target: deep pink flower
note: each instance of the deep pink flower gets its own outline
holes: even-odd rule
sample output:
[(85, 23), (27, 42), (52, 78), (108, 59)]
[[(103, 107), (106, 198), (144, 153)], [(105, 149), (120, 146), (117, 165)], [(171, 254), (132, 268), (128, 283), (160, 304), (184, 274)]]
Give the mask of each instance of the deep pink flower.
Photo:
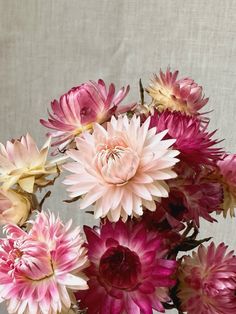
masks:
[(124, 313), (131, 314), (152, 313), (152, 309), (162, 312), (164, 312), (163, 302), (169, 301), (168, 290), (176, 281), (172, 279), (176, 269), (176, 261), (165, 259), (167, 253), (162, 242), (162, 237), (155, 232), (147, 232), (143, 224), (124, 223), (120, 221), (114, 224), (108, 222), (97, 231), (85, 226), (85, 231), (88, 243), (88, 255), (92, 265), (87, 270), (89, 290), (86, 292), (79, 292), (78, 297), (81, 301), (81, 308), (88, 307), (88, 314), (99, 314), (108, 313), (117, 314)]
[(213, 242), (207, 248), (202, 245), (198, 248), (198, 252), (193, 252), (192, 256), (185, 256), (182, 261), (178, 274), (179, 284), (179, 289), (178, 296), (181, 302), (181, 307), (182, 311), (193, 314), (236, 314), (236, 297), (235, 293), (236, 289), (236, 257), (233, 253), (233, 251), (227, 253), (227, 246), (222, 242), (217, 248)]
[(226, 216), (228, 211), (229, 211), (231, 216), (235, 216), (236, 200), (236, 154), (231, 154), (227, 155), (224, 155), (221, 160), (218, 161), (217, 165), (219, 168), (219, 178), (220, 182), (222, 182), (224, 189), (224, 200), (223, 204), (224, 216)]
[(208, 125), (206, 123), (202, 127), (200, 120), (195, 117), (189, 116), (180, 112), (171, 112), (167, 110), (161, 113), (155, 111), (151, 117), (150, 128), (156, 127), (157, 132), (160, 132), (164, 130), (168, 129), (168, 133), (165, 138), (175, 138), (176, 140), (173, 146), (176, 150), (177, 148), (180, 152), (179, 159), (188, 165), (194, 169), (200, 165), (210, 165), (215, 163), (222, 155), (222, 149), (215, 146), (220, 142), (211, 138), (216, 131), (208, 133), (206, 129)]
[(28, 234), (15, 225), (6, 225), (5, 230), (8, 238), (0, 239), (0, 302), (7, 301), (8, 313), (27, 314), (36, 314), (41, 313), (56, 314), (70, 308), (73, 300), (73, 291), (80, 289), (87, 289), (87, 278), (81, 271), (88, 266), (88, 261), (79, 228), (70, 231), (71, 221), (64, 226), (58, 217), (57, 220), (54, 215), (41, 212), (37, 218)]
[(51, 146), (59, 146), (60, 150), (64, 147), (85, 130), (92, 129), (94, 121), (101, 124), (109, 120), (112, 115), (115, 114), (127, 111), (130, 107), (124, 107), (120, 106), (121, 101), (125, 98), (129, 90), (129, 85), (126, 88), (122, 87), (115, 95), (115, 87), (113, 83), (109, 86), (108, 91), (103, 80), (100, 79), (96, 82), (90, 81), (72, 89), (65, 94), (61, 96), (59, 101), (55, 100), (51, 102), (52, 114), (49, 113), (49, 117), (48, 121), (41, 119), (40, 121), (44, 126), (53, 130), (48, 134), (57, 140)]
[(71, 197), (83, 196), (80, 204), (80, 208), (85, 209), (94, 203), (94, 210), (95, 218), (103, 218), (107, 216), (110, 221), (118, 221), (121, 216), (124, 221), (130, 216), (138, 217), (143, 214), (142, 205), (151, 210), (155, 210), (155, 200), (159, 201), (161, 197), (168, 197), (169, 188), (165, 180), (173, 178), (177, 176), (171, 167), (179, 160), (174, 157), (178, 155), (178, 151), (172, 150), (170, 146), (174, 143), (175, 140), (162, 140), (167, 131), (156, 134), (155, 129), (149, 129), (149, 119), (140, 126), (140, 118), (135, 116), (129, 121), (127, 116), (121, 117), (117, 119), (113, 117), (107, 124), (107, 130), (98, 124), (94, 124), (94, 131), (92, 134), (84, 132), (83, 136), (76, 139), (77, 146), (78, 150), (70, 150), (66, 153), (75, 161), (66, 165), (63, 167), (73, 173), (65, 178), (64, 184), (68, 185), (68, 189)]
[(188, 115), (195, 116), (199, 116), (199, 110), (205, 106), (208, 101), (208, 98), (204, 98), (202, 91), (202, 87), (197, 84), (193, 79), (187, 77), (177, 80), (178, 71), (171, 72), (169, 67), (164, 74), (160, 69), (159, 78), (156, 74), (150, 85), (147, 89), (147, 91), (153, 99), (153, 103), (156, 108), (160, 111), (167, 109), (171, 111), (180, 111)]
[[(144, 224), (148, 231), (154, 231), (160, 233), (167, 248), (171, 249), (177, 246), (181, 242), (182, 238), (180, 233), (185, 227), (185, 226), (181, 219), (177, 219), (173, 213), (169, 213), (168, 210), (170, 208), (162, 205), (168, 202), (169, 198), (171, 198), (171, 193), (168, 198), (164, 200), (160, 203), (157, 203), (156, 211), (153, 212), (149, 211), (144, 211), (142, 218), (141, 216), (141, 220)], [(178, 208), (176, 208), (176, 217), (178, 214)]]

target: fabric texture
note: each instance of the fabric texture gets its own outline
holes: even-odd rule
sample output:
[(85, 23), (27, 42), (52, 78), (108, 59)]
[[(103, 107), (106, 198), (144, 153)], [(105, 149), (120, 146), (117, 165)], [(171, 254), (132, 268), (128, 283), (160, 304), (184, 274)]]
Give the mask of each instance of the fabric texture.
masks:
[[(169, 64), (173, 70), (178, 68), (181, 74), (191, 76), (204, 87), (205, 94), (211, 98), (206, 111), (215, 110), (211, 114), (211, 129), (218, 128), (217, 137), (226, 139), (223, 143), (227, 151), (236, 152), (236, 127), (235, 123), (236, 107), (236, 91), (235, 87), (236, 77), (236, 0), (194, 0), (190, 1), (180, 0), (99, 0), (69, 0), (0, 0), (0, 95), (1, 99), (0, 112), (0, 141), (4, 143), (8, 139), (18, 137), (29, 131), (39, 144), (44, 143), (46, 129), (39, 124), (39, 118), (46, 118), (50, 102), (64, 93), (72, 87), (88, 80), (102, 78), (108, 83), (113, 81), (118, 88), (127, 84), (131, 84), (130, 101), (136, 101), (139, 96), (138, 80), (142, 77), (143, 85), (147, 84), (153, 72), (158, 72), (160, 67), (164, 70)], [(69, 197), (59, 179), (52, 191), (52, 196), (44, 206), (59, 212), (64, 221), (73, 216), (74, 224), (96, 224), (94, 218), (77, 209), (76, 204), (61, 203)], [(216, 243), (224, 240), (232, 249), (236, 247), (236, 238), (232, 236), (235, 230), (236, 219), (218, 217), (219, 223), (202, 222), (201, 237), (214, 235)], [(0, 306), (0, 314), (6, 314), (5, 306)], [(169, 311), (173, 314), (177, 311)]]

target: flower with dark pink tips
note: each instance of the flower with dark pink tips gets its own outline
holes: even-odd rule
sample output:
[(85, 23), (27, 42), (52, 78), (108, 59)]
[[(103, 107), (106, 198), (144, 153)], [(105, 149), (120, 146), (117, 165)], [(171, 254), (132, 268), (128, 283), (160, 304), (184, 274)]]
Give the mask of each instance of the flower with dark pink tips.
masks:
[(88, 266), (87, 251), (83, 246), (83, 240), (81, 236), (79, 227), (71, 230), (71, 221), (65, 225), (51, 213), (47, 214), (42, 211), (37, 217), (29, 233), (27, 233), (15, 225), (8, 225), (4, 228), (7, 234), (7, 238), (0, 239), (0, 302), (7, 301), (8, 312), (13, 314), (55, 314), (68, 312), (74, 300), (73, 291), (87, 289), (87, 278), (82, 271)]
[(223, 243), (216, 247), (214, 243), (211, 243), (207, 248), (202, 245), (199, 247), (197, 252), (193, 252), (192, 256), (186, 256), (182, 259), (182, 263), (179, 269), (178, 274), (179, 285), (178, 288), (178, 296), (181, 302), (181, 310), (190, 314), (236, 314), (236, 297), (235, 293), (236, 289), (236, 257), (233, 251), (227, 253), (227, 246)]
[(50, 112), (48, 121), (41, 119), (40, 121), (44, 126), (53, 130), (47, 134), (56, 139), (52, 145), (53, 146), (59, 146), (59, 149), (63, 149), (68, 144), (77, 136), (81, 134), (83, 131), (92, 129), (94, 121), (101, 124), (109, 120), (112, 115), (115, 114), (125, 112), (129, 109), (129, 106), (125, 107), (120, 105), (121, 101), (125, 98), (129, 91), (129, 86), (123, 87), (115, 95), (115, 87), (113, 83), (110, 84), (108, 90), (103, 80), (99, 79), (98, 82), (90, 81), (73, 88), (65, 94), (61, 96), (59, 101), (55, 100), (51, 102), (52, 114)]
[(214, 164), (219, 160), (222, 155), (222, 149), (216, 146), (220, 141), (212, 139), (212, 137), (216, 131), (208, 133), (206, 129), (208, 124), (202, 126), (200, 121), (198, 118), (189, 116), (185, 114), (178, 112), (171, 112), (167, 110), (161, 113), (156, 110), (151, 117), (150, 128), (156, 127), (157, 132), (160, 132), (164, 130), (168, 129), (168, 133), (165, 138), (175, 138), (176, 140), (173, 147), (181, 152), (179, 156), (181, 162), (182, 161), (192, 168), (196, 168), (200, 165), (210, 165)]
[(164, 74), (160, 69), (159, 76), (155, 74), (152, 82), (147, 89), (147, 91), (153, 100), (153, 105), (160, 111), (167, 109), (171, 111), (180, 111), (188, 115), (195, 116), (200, 116), (199, 110), (203, 108), (206, 104), (208, 102), (208, 98), (205, 98), (202, 91), (202, 87), (197, 84), (193, 79), (187, 77), (177, 80), (178, 71), (171, 72), (169, 67)]
[(124, 223), (120, 221), (116, 223), (106, 222), (98, 231), (89, 227), (85, 227), (85, 231), (88, 243), (88, 255), (92, 265), (87, 270), (89, 291), (79, 292), (77, 296), (81, 301), (81, 308), (88, 308), (88, 314), (99, 314), (108, 313), (117, 314), (124, 313), (131, 314), (152, 313), (152, 308), (160, 312), (164, 312), (164, 307), (162, 302), (168, 302), (170, 298), (167, 290), (175, 284), (174, 276), (176, 269), (176, 261), (166, 259), (167, 253), (163, 244), (163, 240), (161, 236), (155, 232), (147, 232), (143, 224)]

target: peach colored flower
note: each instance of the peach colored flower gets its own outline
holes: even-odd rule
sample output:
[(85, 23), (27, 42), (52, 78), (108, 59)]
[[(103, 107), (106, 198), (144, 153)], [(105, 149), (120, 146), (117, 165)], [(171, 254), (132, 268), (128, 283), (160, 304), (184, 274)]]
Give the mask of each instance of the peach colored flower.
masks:
[(36, 186), (44, 186), (51, 181), (46, 177), (51, 174), (57, 173), (57, 169), (56, 164), (59, 160), (51, 162), (47, 161), (48, 152), (50, 145), (50, 139), (45, 143), (43, 147), (39, 150), (36, 144), (29, 134), (25, 135), (27, 136), (22, 136), (20, 140), (7, 141), (6, 146), (0, 143), (0, 183), (2, 183), (2, 189), (6, 190), (10, 188), (17, 183), (21, 188), (23, 190), (29, 193), (33, 193)]
[(222, 183), (224, 191), (224, 200), (222, 205), (224, 212), (223, 211), (225, 218), (226, 216), (228, 211), (229, 212), (231, 217), (235, 216), (236, 202), (236, 154), (228, 154), (230, 155), (225, 154), (222, 158), (222, 159), (218, 161), (217, 165), (219, 169), (219, 181)]
[(80, 208), (84, 209), (94, 204), (95, 219), (107, 216), (110, 221), (117, 221), (121, 216), (125, 222), (128, 216), (141, 216), (143, 213), (143, 206), (152, 211), (156, 209), (155, 201), (159, 201), (161, 197), (168, 197), (168, 186), (165, 181), (177, 176), (171, 168), (179, 161), (175, 157), (179, 152), (170, 148), (170, 147), (176, 140), (162, 140), (167, 131), (156, 134), (156, 128), (149, 129), (150, 119), (140, 126), (140, 119), (134, 116), (129, 122), (127, 116), (116, 119), (113, 117), (107, 125), (107, 130), (98, 124), (94, 125), (94, 134), (84, 133), (82, 137), (76, 139), (78, 150), (69, 150), (68, 155), (75, 161), (65, 165), (64, 168), (74, 173), (66, 177), (64, 184), (69, 186), (68, 190), (71, 197), (84, 196), (80, 204)]
[(0, 302), (6, 301), (9, 314), (18, 314), (56, 314), (64, 312), (70, 308), (73, 300), (73, 291), (87, 289), (87, 279), (82, 271), (88, 266), (87, 251), (83, 246), (83, 241), (78, 227), (71, 231), (71, 221), (65, 225), (51, 213), (47, 214), (43, 212), (37, 216), (37, 218), (28, 234), (15, 225), (8, 225), (4, 227), (8, 237), (0, 240)]
[(14, 223), (20, 226), (24, 224), (28, 217), (31, 209), (31, 204), (28, 198), (24, 195), (23, 194), (11, 189), (5, 191), (2, 189), (0, 189), (0, 225), (6, 224), (9, 223)]

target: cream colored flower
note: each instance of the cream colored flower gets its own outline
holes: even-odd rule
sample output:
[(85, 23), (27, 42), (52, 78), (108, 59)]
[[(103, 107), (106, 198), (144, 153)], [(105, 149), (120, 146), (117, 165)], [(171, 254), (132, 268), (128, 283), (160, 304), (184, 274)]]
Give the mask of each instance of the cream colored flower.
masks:
[(29, 215), (31, 207), (31, 204), (27, 197), (22, 194), (18, 193), (14, 190), (10, 189), (6, 191), (0, 189), (0, 225), (3, 225), (9, 223), (13, 223), (22, 226), (27, 219)]
[(7, 190), (17, 183), (21, 188), (21, 189), (29, 193), (33, 193), (38, 185), (40, 187), (47, 185), (51, 180), (47, 178), (50, 174), (54, 174), (58, 172), (57, 165), (58, 159), (50, 162), (47, 161), (48, 152), (50, 145), (50, 139), (45, 143), (43, 147), (39, 150), (37, 146), (34, 141), (28, 133), (26, 136), (22, 136), (20, 140), (7, 141), (6, 146), (0, 143), (0, 183), (2, 183), (2, 189)]

